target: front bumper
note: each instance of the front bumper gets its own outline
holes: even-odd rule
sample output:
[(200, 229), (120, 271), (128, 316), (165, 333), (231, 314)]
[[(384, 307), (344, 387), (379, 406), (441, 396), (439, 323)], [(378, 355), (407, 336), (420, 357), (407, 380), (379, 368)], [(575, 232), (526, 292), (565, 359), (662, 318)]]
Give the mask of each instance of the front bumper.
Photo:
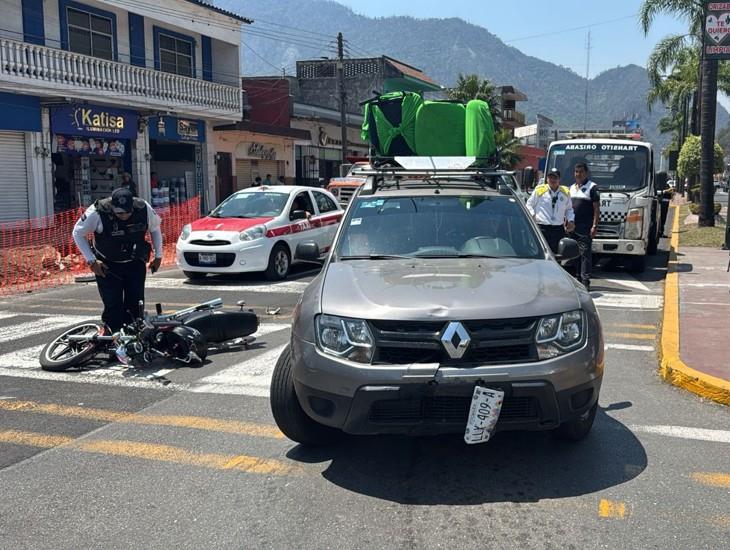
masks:
[(318, 422), (354, 434), (396, 434), (429, 435), (445, 433), (464, 433), (474, 386), (478, 384), (505, 391), (505, 398), (497, 430), (546, 430), (579, 416), (595, 404), (599, 396), (603, 370), (602, 338), (590, 338), (584, 347), (567, 355), (544, 361), (511, 365), (451, 367), (447, 368), (430, 365), (371, 366), (341, 361), (320, 352), (315, 345), (292, 337), (292, 363), (295, 390), (301, 405), (308, 415)]
[[(249, 243), (241, 242), (218, 246), (193, 245), (185, 241), (178, 241), (176, 248), (176, 262), (179, 267), (186, 271), (210, 273), (234, 273), (263, 271), (267, 268), (270, 255), (273, 245), (270, 239), (264, 238)], [(216, 254), (216, 260), (215, 264), (200, 263), (198, 254)]]
[(592, 253), (597, 254), (634, 255), (639, 256), (646, 255), (646, 246), (643, 240), (610, 239), (602, 239), (598, 238), (592, 240)]

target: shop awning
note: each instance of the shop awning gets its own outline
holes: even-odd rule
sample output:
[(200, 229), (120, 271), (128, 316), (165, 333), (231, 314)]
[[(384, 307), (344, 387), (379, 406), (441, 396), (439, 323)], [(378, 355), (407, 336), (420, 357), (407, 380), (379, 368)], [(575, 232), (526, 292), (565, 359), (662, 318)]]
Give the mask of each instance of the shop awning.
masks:
[(289, 137), (294, 139), (309, 140), (311, 136), (308, 130), (297, 129), (293, 128), (276, 126), (260, 123), (256, 123), (248, 121), (242, 121), (234, 124), (214, 127), (214, 131), (245, 131), (253, 133), (284, 137)]

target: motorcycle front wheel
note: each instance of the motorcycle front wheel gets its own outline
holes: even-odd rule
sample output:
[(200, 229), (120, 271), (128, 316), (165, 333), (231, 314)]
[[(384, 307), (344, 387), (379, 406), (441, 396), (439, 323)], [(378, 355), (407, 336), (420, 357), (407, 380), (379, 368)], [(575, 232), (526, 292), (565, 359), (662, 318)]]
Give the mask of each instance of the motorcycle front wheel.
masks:
[[(60, 372), (79, 365), (93, 357), (97, 351), (99, 342), (93, 340), (93, 336), (99, 336), (105, 333), (104, 323), (100, 321), (84, 321), (67, 329), (56, 337), (42, 349), (39, 360), (43, 370), (55, 372)], [(88, 341), (77, 342), (68, 340), (70, 335), (89, 337)]]

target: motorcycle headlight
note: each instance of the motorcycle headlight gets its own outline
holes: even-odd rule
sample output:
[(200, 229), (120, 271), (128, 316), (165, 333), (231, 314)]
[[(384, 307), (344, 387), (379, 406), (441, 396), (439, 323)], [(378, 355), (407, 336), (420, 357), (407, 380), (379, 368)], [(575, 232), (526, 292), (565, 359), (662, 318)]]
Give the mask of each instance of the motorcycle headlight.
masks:
[(374, 341), (367, 323), (363, 320), (343, 318), (335, 316), (322, 314), (316, 318), (317, 336), (318, 345), (323, 352), (360, 363), (368, 363), (372, 360), (374, 345)]
[(244, 231), (239, 234), (239, 239), (242, 241), (253, 241), (261, 238), (264, 236), (266, 229), (264, 225), (259, 225), (250, 228)]
[(539, 359), (543, 360), (567, 353), (576, 349), (584, 343), (584, 314), (582, 310), (575, 310), (561, 314), (542, 318), (539, 323), (536, 338)]
[(644, 208), (631, 208), (627, 214), (625, 230), (625, 238), (635, 240), (641, 239), (643, 230)]
[(187, 240), (191, 233), (192, 229), (190, 224), (187, 224), (183, 226), (180, 236), (180, 240)]

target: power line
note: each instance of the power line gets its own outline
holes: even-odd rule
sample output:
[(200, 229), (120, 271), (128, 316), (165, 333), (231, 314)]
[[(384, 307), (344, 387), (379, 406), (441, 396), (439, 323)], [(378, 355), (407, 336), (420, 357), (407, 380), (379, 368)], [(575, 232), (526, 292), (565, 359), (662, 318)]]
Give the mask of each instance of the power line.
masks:
[(559, 30), (533, 35), (516, 38), (502, 41), (506, 44), (519, 41), (559, 34), (574, 31), (587, 29), (592, 27), (604, 25), (637, 17), (638, 13), (630, 15), (608, 20), (606, 20), (590, 24)]

